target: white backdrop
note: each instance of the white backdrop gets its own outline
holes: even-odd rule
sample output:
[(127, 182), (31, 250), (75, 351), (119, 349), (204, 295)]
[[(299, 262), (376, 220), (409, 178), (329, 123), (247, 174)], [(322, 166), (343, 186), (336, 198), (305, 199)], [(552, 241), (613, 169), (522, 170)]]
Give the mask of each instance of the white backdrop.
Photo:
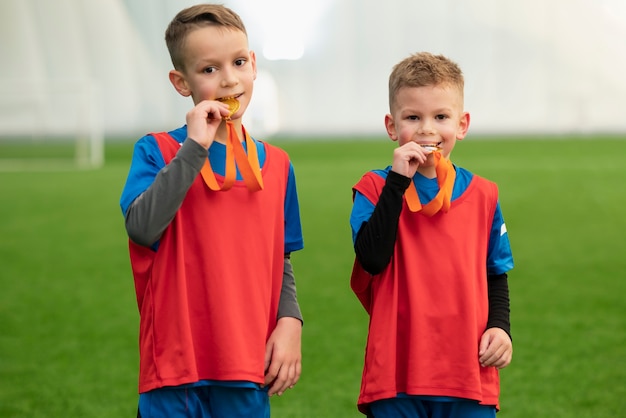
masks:
[[(622, 0), (389, 0), (385, 2), (370, 0), (224, 0), (225, 4), (239, 13), (247, 24), (251, 46), (257, 53), (260, 74), (251, 108), (243, 121), (255, 136), (326, 134), (384, 134), (383, 118), (387, 110), (387, 78), (393, 64), (411, 53), (424, 50), (447, 55), (462, 65), (466, 78), (466, 108), (472, 115), (471, 133), (551, 133), (626, 132), (626, 2)], [(6, 113), (15, 101), (3, 92), (32, 96), (43, 84), (97, 87), (98, 94), (90, 96), (100, 113), (106, 135), (138, 136), (148, 131), (172, 129), (181, 125), (191, 101), (178, 96), (169, 83), (167, 74), (172, 66), (162, 37), (167, 24), (177, 11), (196, 2), (181, 0), (2, 0), (0, 7), (0, 110)], [(305, 49), (299, 60), (269, 60), (263, 52), (289, 45)], [(0, 120), (0, 136), (7, 125)]]

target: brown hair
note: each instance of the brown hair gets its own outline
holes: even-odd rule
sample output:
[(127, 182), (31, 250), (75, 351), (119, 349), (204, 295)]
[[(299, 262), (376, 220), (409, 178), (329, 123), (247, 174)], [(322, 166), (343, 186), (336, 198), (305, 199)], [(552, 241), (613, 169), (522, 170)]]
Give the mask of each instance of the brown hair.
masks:
[(230, 9), (222, 5), (216, 4), (200, 4), (185, 9), (179, 12), (170, 23), (167, 28), (165, 34), (165, 39), (172, 63), (175, 69), (180, 70), (184, 70), (184, 44), (187, 36), (190, 32), (199, 28), (210, 26), (215, 26), (239, 30), (247, 35), (246, 29), (239, 15)]
[(393, 107), (398, 91), (404, 87), (420, 87), (444, 84), (449, 85), (458, 89), (462, 100), (464, 87), (464, 78), (460, 67), (454, 62), (442, 55), (436, 55), (426, 52), (420, 52), (409, 56), (394, 66), (389, 79), (389, 107)]

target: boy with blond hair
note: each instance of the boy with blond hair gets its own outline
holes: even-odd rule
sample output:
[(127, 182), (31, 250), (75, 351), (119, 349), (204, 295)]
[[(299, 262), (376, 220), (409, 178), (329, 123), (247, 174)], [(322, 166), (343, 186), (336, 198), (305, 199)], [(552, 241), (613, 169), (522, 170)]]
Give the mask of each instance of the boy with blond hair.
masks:
[(451, 163), (450, 156), (457, 141), (465, 138), (471, 118), (463, 106), (464, 79), (459, 66), (444, 56), (418, 52), (394, 66), (389, 81), (389, 112), (384, 119), (389, 139), (398, 142), (390, 167), (366, 173), (353, 188), (353, 207), (350, 219), (356, 257), (351, 279), (351, 287), (370, 316), (369, 331), (358, 408), (370, 417), (494, 417), (499, 404), (499, 383), (498, 370), (509, 365), (512, 355), (507, 274), (514, 264), (495, 184)]
[(130, 255), (140, 316), (139, 416), (145, 418), (168, 417), (210, 417), (215, 418), (270, 417), (269, 395), (282, 394), (297, 383), (301, 372), (301, 317), (289, 253), (303, 248), (303, 243), (294, 172), (287, 154), (280, 149), (252, 138), (243, 127), (241, 119), (251, 99), (257, 71), (255, 53), (249, 50), (246, 30), (237, 13), (221, 5), (203, 4), (181, 10), (169, 25), (165, 37), (174, 68), (169, 74), (170, 82), (180, 95), (193, 98), (194, 107), (186, 114), (186, 125), (172, 131), (148, 134), (136, 143), (129, 173), (121, 198), (121, 205), (129, 238)]

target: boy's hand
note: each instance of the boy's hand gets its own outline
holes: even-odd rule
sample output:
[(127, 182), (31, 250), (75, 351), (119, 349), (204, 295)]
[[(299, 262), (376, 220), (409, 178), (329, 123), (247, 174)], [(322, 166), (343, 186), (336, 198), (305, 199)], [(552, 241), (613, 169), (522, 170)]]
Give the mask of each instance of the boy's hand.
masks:
[(415, 174), (419, 165), (425, 163), (428, 157), (429, 152), (425, 151), (421, 146), (416, 143), (411, 141), (395, 149), (393, 155), (392, 171), (410, 178), (412, 178)]
[(199, 103), (187, 113), (186, 117), (187, 129), (187, 136), (207, 149), (209, 148), (215, 138), (217, 130), (223, 118), (230, 114), (228, 105), (217, 101), (212, 101), (206, 100)]
[(293, 388), (299, 379), (301, 372), (301, 342), (302, 324), (299, 319), (290, 317), (283, 317), (278, 320), (277, 325), (270, 337), (266, 345), (265, 362), (265, 385), (270, 385), (268, 395), (271, 396), (275, 394), (281, 395), (289, 388)]
[(509, 365), (512, 358), (512, 343), (508, 334), (500, 328), (493, 327), (486, 330), (482, 336), (479, 346), (479, 361), (482, 367), (487, 367), (492, 366), (501, 369)]

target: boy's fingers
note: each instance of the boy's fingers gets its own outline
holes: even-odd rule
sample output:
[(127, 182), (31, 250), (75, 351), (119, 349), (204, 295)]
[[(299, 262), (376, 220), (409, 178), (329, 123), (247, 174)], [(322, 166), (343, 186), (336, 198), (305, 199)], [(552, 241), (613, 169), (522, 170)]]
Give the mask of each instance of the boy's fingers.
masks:
[(293, 388), (299, 379), (301, 368), (299, 364), (294, 365), (281, 367), (279, 371), (276, 374), (276, 378), (272, 381), (268, 382), (269, 378), (266, 375), (266, 381), (268, 384), (271, 383), (270, 389), (268, 391), (269, 396), (276, 394), (280, 396), (288, 389)]
[(479, 348), (479, 356), (482, 356), (486, 351), (489, 345), (489, 340), (487, 336), (483, 336), (485, 337), (481, 338)]
[(278, 369), (277, 371), (275, 367), (270, 366), (266, 371), (265, 378), (265, 385), (273, 384), (273, 383), (276, 379), (278, 375)]
[(281, 368), (276, 375), (276, 376), (271, 383), (268, 393), (269, 397), (275, 394), (281, 395), (286, 389), (286, 381)]
[(485, 367), (493, 366), (494, 367), (501, 368), (505, 367), (510, 363), (511, 355), (511, 350), (505, 345), (500, 345), (496, 347), (491, 346), (479, 359), (480, 364)]

